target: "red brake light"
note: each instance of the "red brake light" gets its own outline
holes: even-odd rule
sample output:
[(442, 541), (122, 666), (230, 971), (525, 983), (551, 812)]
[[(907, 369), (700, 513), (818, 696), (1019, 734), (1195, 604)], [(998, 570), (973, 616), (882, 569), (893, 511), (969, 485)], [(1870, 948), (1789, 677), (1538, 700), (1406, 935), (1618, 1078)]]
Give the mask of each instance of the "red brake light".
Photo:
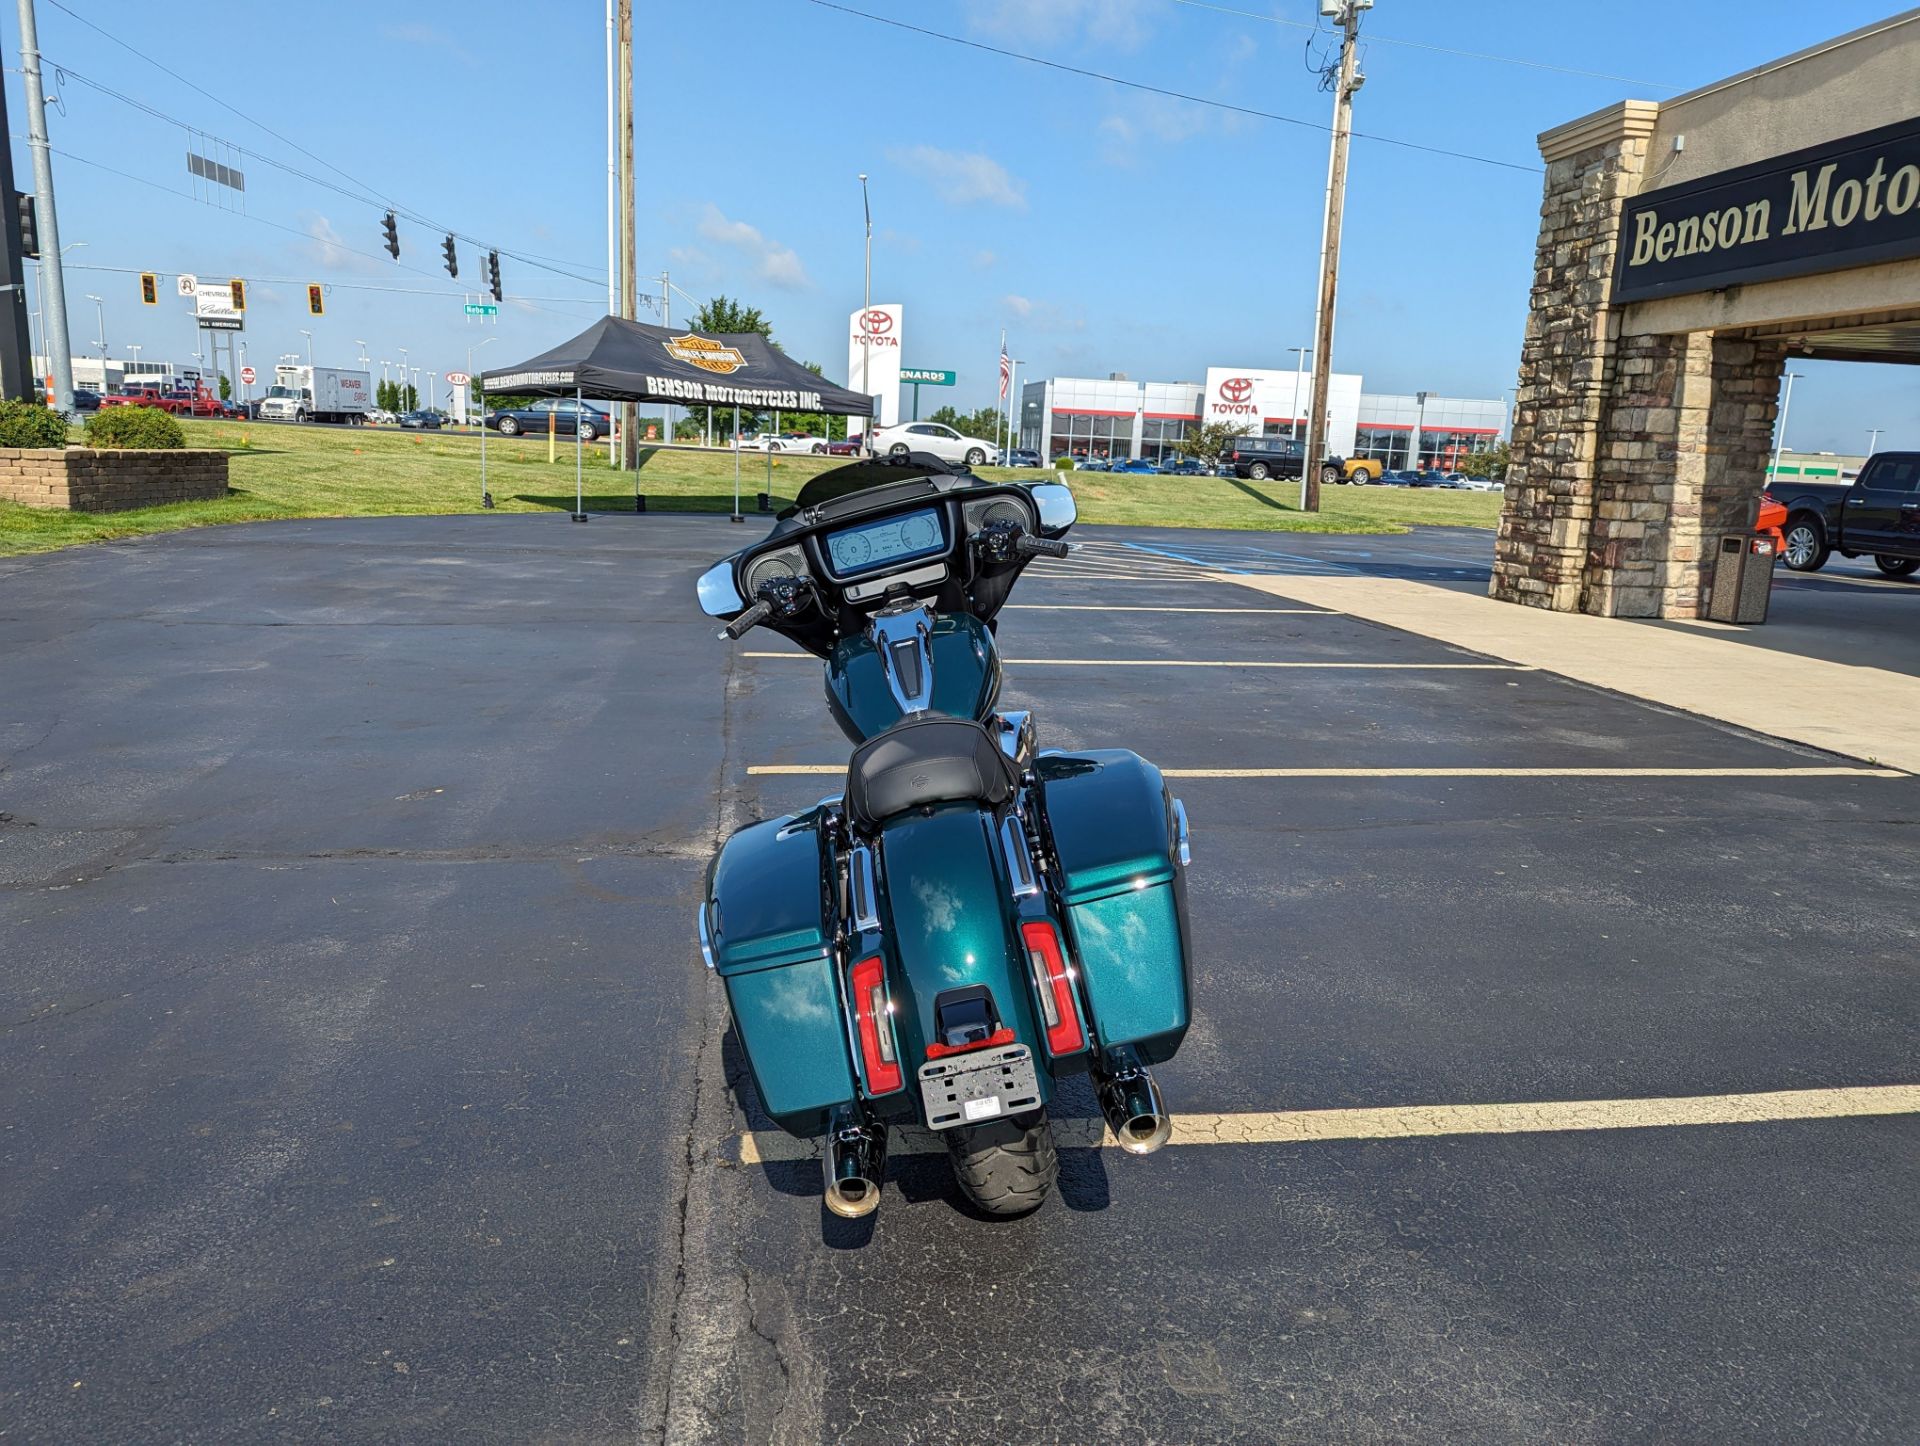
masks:
[(1776, 499), (1771, 495), (1770, 491), (1764, 490), (1759, 497), (1763, 505), (1778, 505)]
[(1055, 1055), (1071, 1053), (1085, 1047), (1085, 1037), (1076, 1008), (1070, 976), (1057, 931), (1050, 922), (1031, 921), (1022, 925), (1021, 932), (1028, 954), (1040, 1002), (1048, 1050)]
[(897, 1055), (885, 991), (883, 964), (879, 955), (858, 962), (850, 973), (857, 1030), (869, 1092), (878, 1095), (892, 1092), (902, 1088), (903, 1076)]

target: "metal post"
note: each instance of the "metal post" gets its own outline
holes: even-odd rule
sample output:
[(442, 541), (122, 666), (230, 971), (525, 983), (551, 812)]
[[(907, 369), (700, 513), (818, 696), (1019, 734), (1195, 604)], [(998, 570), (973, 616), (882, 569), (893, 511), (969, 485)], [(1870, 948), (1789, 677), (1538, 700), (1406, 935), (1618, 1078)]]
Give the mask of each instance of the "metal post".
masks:
[(1302, 460), (1302, 510), (1317, 512), (1320, 506), (1319, 457), (1326, 450), (1327, 414), (1331, 375), (1336, 298), (1353, 97), (1361, 82), (1355, 78), (1360, 9), (1354, 0), (1347, 0), (1341, 22), (1343, 35), (1338, 79), (1335, 89), (1335, 107), (1325, 211), (1312, 380)]
[(73, 410), (73, 384), (64, 277), (52, 175), (34, 0), (18, 0), (22, 65), (26, 91), (29, 139), (35, 180), (36, 216), (42, 259), (44, 334), (52, 383), (51, 405), (64, 412)]
[[(33, 356), (18, 225), (8, 224), (4, 233), (4, 244), (0, 244), (0, 295), (7, 298), (0, 306), (0, 395), (28, 401), (37, 397), (39, 383), (33, 376)], [(14, 183), (3, 77), (0, 77), (0, 204), (13, 205)]]
[(476, 383), (480, 397), (482, 423), (480, 431), (480, 463), (482, 487), (482, 509), (491, 509), (494, 505), (487, 481), (486, 430), (484, 423), (484, 385)]
[(1870, 429), (1870, 436), (1868, 454), (1869, 458), (1873, 455), (1877, 449), (1877, 438), (1884, 429), (1876, 427)]
[(1312, 348), (1295, 347), (1287, 349), (1296, 354), (1296, 383), (1289, 410), (1295, 414), (1291, 419), (1290, 434), (1291, 439), (1298, 440), (1304, 423), (1306, 408), (1302, 400), (1301, 392), (1304, 379), (1304, 357), (1312, 352)]
[(1767, 481), (1771, 481), (1774, 475), (1777, 474), (1784, 445), (1787, 421), (1790, 407), (1793, 384), (1801, 375), (1789, 371), (1785, 373), (1785, 391), (1776, 432), (1776, 443)]
[(732, 443), (734, 459), (734, 494), (731, 521), (738, 523), (744, 520), (740, 511), (741, 466), (739, 428), (739, 409), (736, 405), (733, 410), (733, 426)]
[(861, 391), (869, 400), (868, 422), (863, 426), (862, 453), (869, 457), (873, 456), (873, 441), (874, 421), (870, 380), (871, 337), (867, 331), (867, 322), (871, 309), (871, 253), (872, 225), (866, 173), (860, 173), (865, 221), (865, 235), (863, 301), (862, 315), (855, 330), (861, 339)]
[(576, 448), (576, 509), (572, 519), (577, 522), (585, 522), (588, 518), (584, 511), (583, 496), (584, 444), (582, 437), (581, 415), (582, 393), (577, 386), (576, 393), (575, 430)]
[[(635, 194), (633, 114), (633, 0), (617, 0), (616, 24), (617, 30), (618, 90), (617, 99), (620, 202), (620, 232), (621, 318), (631, 321), (637, 320), (637, 289), (635, 235)], [(622, 455), (625, 466), (638, 467), (637, 410), (632, 402), (623, 402), (619, 411)]]
[(1409, 470), (1418, 471), (1421, 436), (1424, 428), (1424, 410), (1428, 393), (1423, 391), (1416, 394), (1417, 410), (1409, 441), (1408, 466)]

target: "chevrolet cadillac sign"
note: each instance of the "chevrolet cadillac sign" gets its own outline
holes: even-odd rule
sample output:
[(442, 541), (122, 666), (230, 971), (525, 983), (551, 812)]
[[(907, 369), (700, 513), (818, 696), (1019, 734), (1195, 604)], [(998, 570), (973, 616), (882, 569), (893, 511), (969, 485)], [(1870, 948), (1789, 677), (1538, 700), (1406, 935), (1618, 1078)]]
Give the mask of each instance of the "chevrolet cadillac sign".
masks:
[(1920, 256), (1920, 118), (1632, 197), (1626, 204), (1616, 263), (1613, 300), (1629, 302)]

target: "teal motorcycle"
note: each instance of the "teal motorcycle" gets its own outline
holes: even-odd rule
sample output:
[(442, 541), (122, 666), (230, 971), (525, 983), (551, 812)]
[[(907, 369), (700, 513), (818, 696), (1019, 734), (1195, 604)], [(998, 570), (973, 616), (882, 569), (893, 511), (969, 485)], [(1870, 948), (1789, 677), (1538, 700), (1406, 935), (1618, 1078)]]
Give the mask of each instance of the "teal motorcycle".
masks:
[(1066, 1076), (1087, 1072), (1113, 1139), (1130, 1154), (1149, 1154), (1168, 1141), (1172, 1124), (1151, 1068), (1173, 1057), (1189, 1027), (1191, 969), (1184, 875), (1190, 852), (1185, 811), (1151, 763), (1128, 750), (1039, 751), (1029, 714), (996, 711), (1003, 682), (994, 619), (1031, 561), (1065, 556), (1077, 508), (1066, 485), (993, 483), (920, 454), (845, 465), (811, 480), (765, 538), (718, 563), (698, 580), (699, 603), (732, 640), (765, 626), (824, 660), (827, 705), (854, 747), (842, 793), (797, 814), (749, 825), (729, 837), (711, 866), (697, 924), (702, 958), (720, 976), (762, 1106), (784, 1131), (823, 1141), (826, 1207), (854, 1219), (878, 1207), (890, 1128), (918, 1126), (944, 1139), (960, 1188), (983, 1213), (1016, 1216), (1040, 1205), (1058, 1176), (1048, 1107)]

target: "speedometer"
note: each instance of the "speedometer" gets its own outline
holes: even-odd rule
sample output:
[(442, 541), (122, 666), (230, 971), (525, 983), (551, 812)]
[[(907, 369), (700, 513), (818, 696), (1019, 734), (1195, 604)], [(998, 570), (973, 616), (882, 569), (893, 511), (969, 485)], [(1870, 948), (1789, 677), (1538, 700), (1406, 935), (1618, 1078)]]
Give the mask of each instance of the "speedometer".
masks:
[(939, 533), (933, 517), (930, 513), (921, 512), (913, 515), (903, 520), (900, 526), (900, 537), (904, 550), (915, 553), (933, 548), (939, 543)]
[(835, 566), (845, 569), (857, 569), (868, 561), (872, 554), (872, 545), (867, 535), (850, 531), (835, 538), (834, 555)]

